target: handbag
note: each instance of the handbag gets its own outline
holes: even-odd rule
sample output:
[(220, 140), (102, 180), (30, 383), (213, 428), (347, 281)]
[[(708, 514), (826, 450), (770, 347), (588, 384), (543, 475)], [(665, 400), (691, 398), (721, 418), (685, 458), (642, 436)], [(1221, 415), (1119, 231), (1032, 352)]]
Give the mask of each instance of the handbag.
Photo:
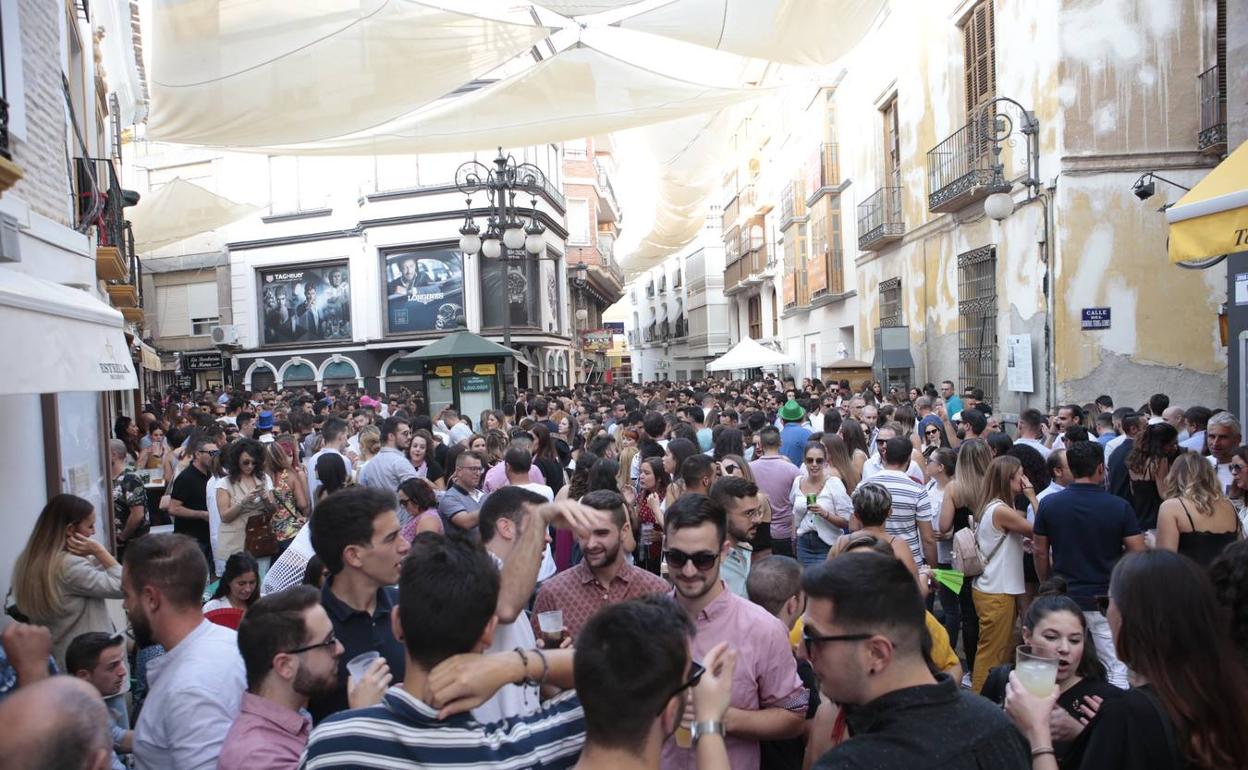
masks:
[[(971, 517), (970, 525), (954, 533), (952, 540), (952, 553), (951, 562), (953, 569), (962, 572), (965, 577), (975, 577), (983, 574), (988, 564), (1006, 540), (1006, 535), (1002, 537), (990, 553), (985, 556), (979, 544), (977, 536), (978, 522), (975, 517)], [(998, 500), (993, 502), (1005, 504)]]
[(278, 542), (272, 527), (273, 509), (267, 505), (247, 519), (245, 527), (245, 539), (244, 550), (256, 558), (262, 558), (276, 555), (278, 548)]

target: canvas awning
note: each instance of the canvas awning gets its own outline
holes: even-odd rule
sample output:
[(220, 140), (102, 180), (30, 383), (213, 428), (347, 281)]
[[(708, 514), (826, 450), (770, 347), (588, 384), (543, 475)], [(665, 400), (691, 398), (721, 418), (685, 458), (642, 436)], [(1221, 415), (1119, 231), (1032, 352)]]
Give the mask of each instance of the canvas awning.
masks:
[(1223, 255), (1248, 250), (1248, 141), (1241, 145), (1189, 191), (1173, 206), (1166, 210), (1166, 217), (1169, 224), (1169, 256), (1172, 263), (1204, 260)]
[(403, 360), (430, 361), (476, 358), (495, 358), (516, 355), (515, 351), (468, 331), (460, 331), (449, 335), (423, 348), (403, 356)]
[(755, 340), (747, 337), (743, 339), (722, 356), (707, 364), (706, 371), (727, 371), (796, 364), (796, 360), (792, 357), (764, 346)]
[(147, 136), (160, 141), (239, 147), (325, 140), (376, 127), (444, 96), (499, 67), (552, 33), (552, 29), (459, 13), (412, 0), (154, 0), (151, 102)]
[(11, 364), (5, 377), (0, 379), (0, 395), (88, 391), (130, 390), (139, 387), (134, 366), (124, 333), (124, 320), (120, 312), (86, 292), (5, 268), (0, 270), (0, 325), (6, 336), (5, 357)]
[(176, 178), (144, 198), (128, 214), (135, 237), (135, 251), (142, 254), (199, 234), (217, 229), (243, 218), (258, 210), (256, 206), (234, 202), (180, 178)]

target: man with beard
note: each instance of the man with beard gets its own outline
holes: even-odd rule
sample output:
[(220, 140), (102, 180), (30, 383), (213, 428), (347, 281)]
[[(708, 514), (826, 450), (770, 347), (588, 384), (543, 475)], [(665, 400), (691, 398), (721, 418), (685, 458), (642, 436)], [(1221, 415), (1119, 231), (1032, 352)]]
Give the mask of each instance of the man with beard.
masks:
[[(249, 608), (238, 630), (238, 646), (246, 668), (248, 689), (243, 695), (239, 713), (226, 736), (218, 764), (219, 770), (294, 770), (306, 746), (311, 727), (310, 719), (304, 715), (310, 695), (331, 691), (337, 684), (337, 667), (344, 648), (336, 638), (330, 618), (321, 605), (319, 592), (313, 586), (301, 585), (262, 598)], [(372, 704), (352, 701), (353, 708)]]
[(598, 490), (581, 497), (582, 505), (608, 513), (611, 523), (590, 530), (587, 536), (578, 538), (584, 558), (575, 566), (542, 583), (534, 606), (532, 618), (535, 634), (540, 632), (536, 619), (542, 612), (561, 610), (566, 633), (575, 642), (584, 624), (603, 607), (648, 595), (665, 593), (670, 587), (662, 578), (628, 563), (621, 545), (624, 529), (628, 525), (624, 498), (618, 493), (608, 490)]
[(744, 598), (748, 598), (746, 584), (750, 569), (753, 552), (750, 544), (763, 517), (764, 511), (756, 484), (738, 476), (726, 476), (716, 481), (710, 489), (709, 497), (725, 511), (727, 523), (727, 548), (724, 554), (721, 574), (725, 583), (732, 592)]
[(244, 666), (237, 647), (237, 632), (206, 620), (200, 607), (209, 566), (194, 540), (179, 534), (148, 534), (127, 546), (122, 579), (124, 610), (132, 626), (136, 643), (141, 648), (160, 643), (167, 652), (148, 664), (147, 677), (150, 689), (135, 728), (133, 750), (138, 770), (210, 770), (215, 767), (227, 732), (238, 712), (245, 686)]
[[(412, 431), (408, 420), (401, 417), (390, 417), (383, 421), (380, 430), (380, 438), (382, 446), (378, 454), (369, 461), (360, 475), (359, 484), (387, 492), (395, 496), (397, 506), (397, 489), (407, 479), (416, 477), (416, 472), (407, 456), (412, 438)], [(400, 522), (405, 524), (410, 516), (399, 506)]]
[[(727, 516), (723, 508), (708, 496), (689, 494), (680, 497), (666, 513), (667, 549), (665, 554), (674, 586), (673, 596), (694, 621), (696, 632), (690, 643), (693, 660), (706, 660), (717, 643), (729, 642), (736, 651), (737, 661), (733, 679), (731, 706), (722, 718), (731, 768), (760, 767), (760, 741), (789, 739), (803, 733), (808, 694), (797, 673), (796, 663), (789, 644), (788, 632), (778, 618), (727, 589), (720, 577), (721, 560), (729, 547)], [(680, 747), (671, 737), (663, 744), (662, 765), (665, 770), (691, 770), (696, 766), (694, 750)]]

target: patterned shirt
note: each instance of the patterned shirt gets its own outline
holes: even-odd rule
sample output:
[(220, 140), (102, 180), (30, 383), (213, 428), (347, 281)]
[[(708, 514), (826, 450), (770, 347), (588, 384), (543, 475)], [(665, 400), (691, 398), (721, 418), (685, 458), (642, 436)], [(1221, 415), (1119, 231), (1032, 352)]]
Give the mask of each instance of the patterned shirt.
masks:
[(921, 566), (925, 564), (921, 540), (917, 526), (918, 522), (933, 522), (934, 516), (926, 490), (903, 472), (885, 469), (874, 476), (869, 480), (886, 488), (892, 499), (892, 508), (884, 524), (885, 530), (888, 534), (906, 539), (916, 565)]
[(124, 530), (133, 506), (142, 506), (144, 510), (144, 520), (128, 540), (132, 540), (145, 533), (148, 528), (147, 495), (142, 478), (132, 471), (125, 471), (114, 479), (112, 487), (112, 500), (116, 534), (120, 537)]
[(626, 563), (622, 564), (608, 586), (603, 587), (584, 560), (574, 566), (541, 584), (531, 617), (535, 634), (540, 632), (537, 622), (537, 615), (545, 611), (562, 610), (565, 629), (574, 642), (581, 629), (591, 616), (604, 606), (654, 594), (665, 593), (670, 590), (670, 585), (660, 577)]
[[(701, 661), (717, 643), (728, 641), (737, 652), (737, 663), (733, 676), (730, 706), (751, 711), (779, 707), (805, 718), (809, 693), (798, 675), (796, 663), (788, 639), (788, 632), (780, 620), (760, 607), (726, 589), (694, 617), (696, 632), (689, 643), (693, 660)], [(728, 736), (725, 743), (731, 768), (757, 768), (760, 764), (760, 746), (758, 741)], [(694, 750), (678, 748), (672, 738), (668, 738), (662, 749), (662, 767), (666, 770), (695, 770), (696, 758)]]
[(439, 720), (436, 711), (399, 686), (392, 687), (377, 706), (335, 714), (313, 731), (299, 770), (417, 767), (452, 767), (485, 770), (492, 768), (570, 768), (578, 761), (585, 737), (584, 713), (575, 692), (566, 692), (549, 701), (533, 714), (484, 725), (466, 713)]

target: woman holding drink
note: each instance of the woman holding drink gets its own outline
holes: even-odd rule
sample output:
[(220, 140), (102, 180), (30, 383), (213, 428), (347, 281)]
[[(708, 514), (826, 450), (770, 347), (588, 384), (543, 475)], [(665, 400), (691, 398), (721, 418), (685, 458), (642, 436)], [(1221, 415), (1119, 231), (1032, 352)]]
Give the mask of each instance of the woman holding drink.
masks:
[(825, 445), (818, 441), (810, 441), (804, 449), (805, 473), (794, 479), (791, 495), (793, 517), (797, 523), (797, 560), (805, 567), (826, 560), (829, 550), (848, 527), (853, 511), (853, 504), (842, 480), (830, 473)]

